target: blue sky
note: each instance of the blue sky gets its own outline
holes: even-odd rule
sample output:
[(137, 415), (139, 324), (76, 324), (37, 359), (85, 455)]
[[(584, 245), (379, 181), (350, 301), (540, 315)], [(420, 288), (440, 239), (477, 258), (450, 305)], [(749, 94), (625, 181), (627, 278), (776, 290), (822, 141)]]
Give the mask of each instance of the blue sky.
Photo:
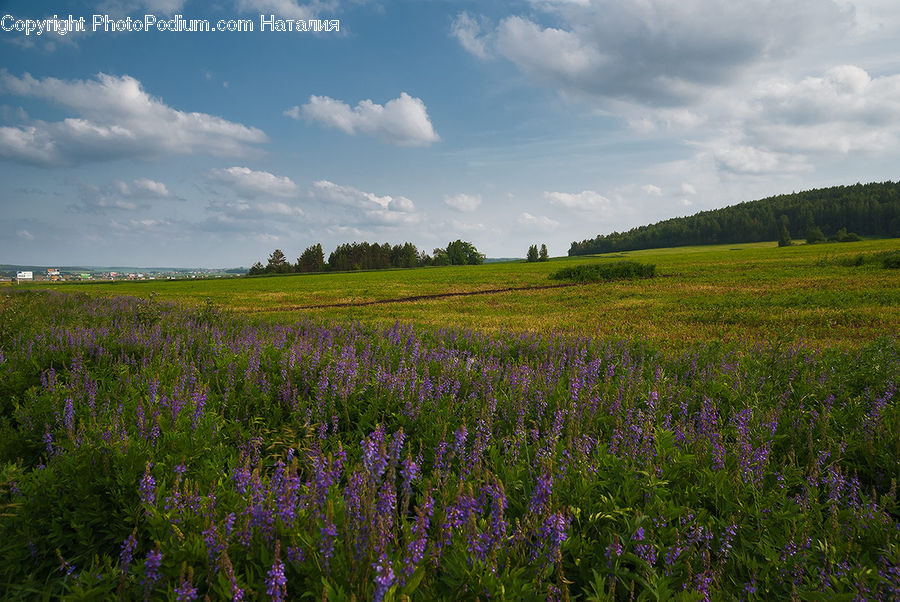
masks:
[[(551, 255), (564, 255), (574, 240), (784, 192), (840, 184), (898, 179), (900, 140), (900, 5), (893, 0), (707, 0), (616, 2), (597, 0), (533, 0), (517, 2), (330, 0), (103, 0), (96, 2), (0, 2), (0, 81), (0, 263), (217, 267), (248, 266), (280, 247), (292, 260), (308, 245), (321, 242), (326, 252), (347, 241), (410, 242), (427, 251), (459, 237), (492, 257), (524, 256), (529, 244), (547, 243)], [(91, 31), (93, 16), (169, 19), (250, 19), (254, 32)], [(340, 20), (340, 32), (260, 32), (260, 17)], [(85, 33), (25, 35), (16, 22), (69, 16), (86, 20)]]

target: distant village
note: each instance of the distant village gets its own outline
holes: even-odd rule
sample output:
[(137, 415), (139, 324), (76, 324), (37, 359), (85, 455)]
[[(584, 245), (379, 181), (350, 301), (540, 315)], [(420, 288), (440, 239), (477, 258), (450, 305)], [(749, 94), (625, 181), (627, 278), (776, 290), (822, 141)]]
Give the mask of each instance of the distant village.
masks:
[(14, 270), (0, 274), (0, 282), (33, 282), (37, 281), (48, 282), (125, 281), (160, 280), (176, 280), (232, 277), (245, 274), (244, 270), (195, 269), (127, 271), (93, 271), (86, 268), (61, 269), (57, 268), (48, 268), (44, 270)]

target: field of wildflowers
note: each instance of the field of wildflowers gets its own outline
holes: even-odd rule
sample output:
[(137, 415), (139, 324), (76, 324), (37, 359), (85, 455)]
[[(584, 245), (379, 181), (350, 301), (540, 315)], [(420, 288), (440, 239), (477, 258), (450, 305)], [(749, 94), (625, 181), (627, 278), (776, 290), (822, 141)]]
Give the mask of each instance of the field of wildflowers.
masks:
[(886, 337), (853, 350), (817, 349), (795, 344), (704, 346), (664, 353), (639, 344), (547, 334), (493, 334), (318, 320), (263, 325), (216, 311), (137, 298), (27, 292), (0, 296), (0, 596), (4, 599), (288, 599), (371, 600), (430, 599), (591, 600), (636, 599), (900, 599), (900, 411), (895, 387), (900, 381), (900, 342)]

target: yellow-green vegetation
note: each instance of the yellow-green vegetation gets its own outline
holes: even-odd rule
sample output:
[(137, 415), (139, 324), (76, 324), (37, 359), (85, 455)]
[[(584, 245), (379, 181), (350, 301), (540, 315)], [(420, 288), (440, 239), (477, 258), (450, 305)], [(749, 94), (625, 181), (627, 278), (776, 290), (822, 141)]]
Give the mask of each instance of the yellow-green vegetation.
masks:
[[(750, 342), (798, 339), (817, 346), (847, 348), (886, 335), (900, 334), (900, 270), (884, 268), (879, 262), (865, 261), (853, 266), (856, 258), (900, 249), (900, 239), (883, 239), (844, 244), (806, 245), (778, 248), (775, 242), (646, 250), (589, 257), (563, 258), (541, 263), (524, 262), (350, 273), (331, 273), (222, 280), (52, 285), (95, 294), (149, 296), (198, 304), (208, 302), (237, 313), (252, 313), (266, 320), (287, 321), (301, 314), (330, 318), (356, 320), (367, 324), (410, 323), (421, 326), (471, 328), (486, 332), (509, 331), (565, 332), (597, 336), (641, 339), (663, 348), (677, 348), (703, 341)], [(625, 258), (656, 265), (656, 278), (417, 300), (339, 307), (334, 304), (363, 303), (429, 295), (554, 285), (548, 276), (565, 265), (617, 261)]]

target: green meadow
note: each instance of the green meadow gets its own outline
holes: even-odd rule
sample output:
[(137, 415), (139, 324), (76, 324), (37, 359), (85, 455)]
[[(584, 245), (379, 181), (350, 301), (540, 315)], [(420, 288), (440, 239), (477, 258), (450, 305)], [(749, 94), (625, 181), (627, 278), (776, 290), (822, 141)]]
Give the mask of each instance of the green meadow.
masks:
[[(129, 295), (201, 305), (208, 303), (241, 314), (251, 314), (266, 321), (285, 322), (303, 315), (382, 325), (398, 321), (424, 327), (462, 327), (487, 332), (561, 332), (605, 338), (639, 339), (665, 349), (712, 341), (736, 342), (803, 341), (816, 346), (847, 348), (900, 330), (900, 273), (874, 262), (852, 265), (858, 259), (900, 249), (897, 238), (841, 244), (799, 245), (780, 249), (773, 243), (667, 248), (588, 257), (560, 258), (542, 263), (519, 262), (348, 273), (305, 274), (202, 281), (153, 281), (52, 285), (67, 290), (103, 295)], [(624, 258), (657, 265), (657, 278), (586, 284), (568, 287), (494, 292), (489, 291), (555, 286), (549, 275), (564, 265), (614, 261)], [(479, 291), (485, 294), (392, 302), (403, 298)]]

